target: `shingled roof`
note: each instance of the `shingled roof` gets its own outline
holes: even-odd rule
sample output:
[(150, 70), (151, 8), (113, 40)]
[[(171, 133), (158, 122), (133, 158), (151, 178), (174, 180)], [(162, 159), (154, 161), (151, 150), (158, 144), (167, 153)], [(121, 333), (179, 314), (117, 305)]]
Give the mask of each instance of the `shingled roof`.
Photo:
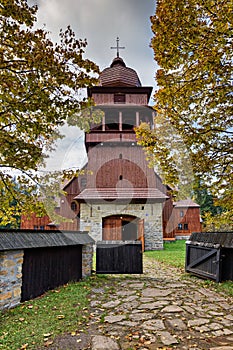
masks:
[(211, 247), (215, 246), (215, 247), (219, 246), (227, 248), (233, 248), (233, 232), (195, 232), (191, 234), (191, 235), (188, 242), (186, 243), (191, 243), (195, 245), (197, 245)]
[(167, 196), (157, 189), (153, 188), (96, 188), (90, 188), (82, 191), (79, 195), (74, 198), (80, 200), (125, 200), (146, 199), (150, 200), (150, 199), (163, 201), (167, 199)]
[(100, 74), (99, 79), (101, 87), (102, 86), (117, 86), (140, 87), (141, 83), (137, 74), (136, 71), (131, 68), (127, 67), (126, 66), (122, 58), (118, 57), (116, 57), (108, 68), (104, 69)]
[(183, 208), (194, 207), (198, 207), (196, 208), (200, 207), (199, 205), (190, 199), (185, 199), (187, 200), (181, 200), (177, 202), (175, 202), (173, 203), (175, 208)]
[(90, 243), (94, 243), (94, 240), (89, 236), (87, 232), (73, 231), (62, 231), (57, 230), (51, 231), (19, 230), (9, 230), (0, 230), (0, 251), (21, 249), (34, 248), (67, 246), (84, 245)]

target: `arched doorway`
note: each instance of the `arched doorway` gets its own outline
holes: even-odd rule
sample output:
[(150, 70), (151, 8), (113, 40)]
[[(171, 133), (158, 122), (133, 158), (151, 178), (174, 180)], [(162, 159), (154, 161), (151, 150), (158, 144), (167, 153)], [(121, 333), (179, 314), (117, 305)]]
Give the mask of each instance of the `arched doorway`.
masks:
[(132, 240), (137, 241), (135, 240), (140, 240), (144, 241), (144, 220), (131, 215), (125, 215), (114, 215), (106, 217), (102, 219), (102, 240), (116, 240), (127, 241)]

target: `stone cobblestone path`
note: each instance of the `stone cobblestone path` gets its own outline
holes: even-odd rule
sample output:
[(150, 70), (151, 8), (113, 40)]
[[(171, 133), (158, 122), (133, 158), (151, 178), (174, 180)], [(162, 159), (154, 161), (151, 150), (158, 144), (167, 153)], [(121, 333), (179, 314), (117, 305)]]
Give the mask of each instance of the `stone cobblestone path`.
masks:
[(174, 268), (170, 268), (149, 258), (144, 258), (144, 275), (113, 275), (103, 280), (101, 286), (93, 290), (91, 296), (91, 308), (86, 332), (89, 338), (89, 343), (83, 342), (80, 336), (80, 343), (74, 347), (70, 346), (66, 349), (116, 350), (120, 349), (129, 350), (184, 349), (201, 350), (199, 349), (226, 350), (233, 350), (233, 299), (224, 295), (203, 287), (201, 281), (195, 278), (184, 277), (182, 272)]

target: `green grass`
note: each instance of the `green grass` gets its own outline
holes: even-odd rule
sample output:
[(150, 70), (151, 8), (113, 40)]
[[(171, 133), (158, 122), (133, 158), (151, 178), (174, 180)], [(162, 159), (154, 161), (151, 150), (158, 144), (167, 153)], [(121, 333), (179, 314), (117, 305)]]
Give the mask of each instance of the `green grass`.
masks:
[(172, 266), (179, 268), (184, 268), (185, 264), (185, 240), (176, 240), (178, 241), (170, 242), (165, 242), (164, 245), (164, 250), (154, 251), (150, 251), (144, 252), (145, 256), (156, 259), (156, 260), (169, 265)]
[[(185, 266), (185, 256), (186, 252), (185, 245), (185, 240), (179, 240), (172, 242), (164, 242), (164, 250), (158, 251), (148, 251), (144, 253), (147, 257), (151, 258), (168, 265), (184, 270)], [(203, 287), (213, 289), (228, 296), (233, 296), (233, 281), (228, 281), (220, 283), (217, 283), (211, 280), (202, 280), (189, 274), (185, 274), (184, 277), (189, 278), (195, 279), (201, 283)]]
[(21, 349), (26, 345), (25, 349), (33, 349), (43, 344), (52, 340), (55, 335), (66, 332), (76, 332), (88, 318), (88, 307), (89, 305), (88, 294), (93, 286), (99, 285), (102, 281), (95, 277), (95, 276), (76, 283), (71, 283), (53, 291), (49, 291), (41, 297), (21, 304), (14, 308), (0, 314), (1, 319), (0, 330), (0, 349), (9, 350)]

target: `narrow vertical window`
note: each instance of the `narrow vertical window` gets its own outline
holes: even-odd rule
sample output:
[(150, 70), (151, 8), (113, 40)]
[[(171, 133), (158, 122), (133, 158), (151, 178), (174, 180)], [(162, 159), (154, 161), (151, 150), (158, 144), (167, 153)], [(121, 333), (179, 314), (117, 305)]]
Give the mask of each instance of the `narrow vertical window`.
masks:
[(77, 210), (77, 206), (76, 202), (72, 202), (71, 205), (71, 210), (76, 211)]
[(178, 226), (178, 230), (182, 230), (183, 227), (181, 222), (180, 224), (179, 222)]

